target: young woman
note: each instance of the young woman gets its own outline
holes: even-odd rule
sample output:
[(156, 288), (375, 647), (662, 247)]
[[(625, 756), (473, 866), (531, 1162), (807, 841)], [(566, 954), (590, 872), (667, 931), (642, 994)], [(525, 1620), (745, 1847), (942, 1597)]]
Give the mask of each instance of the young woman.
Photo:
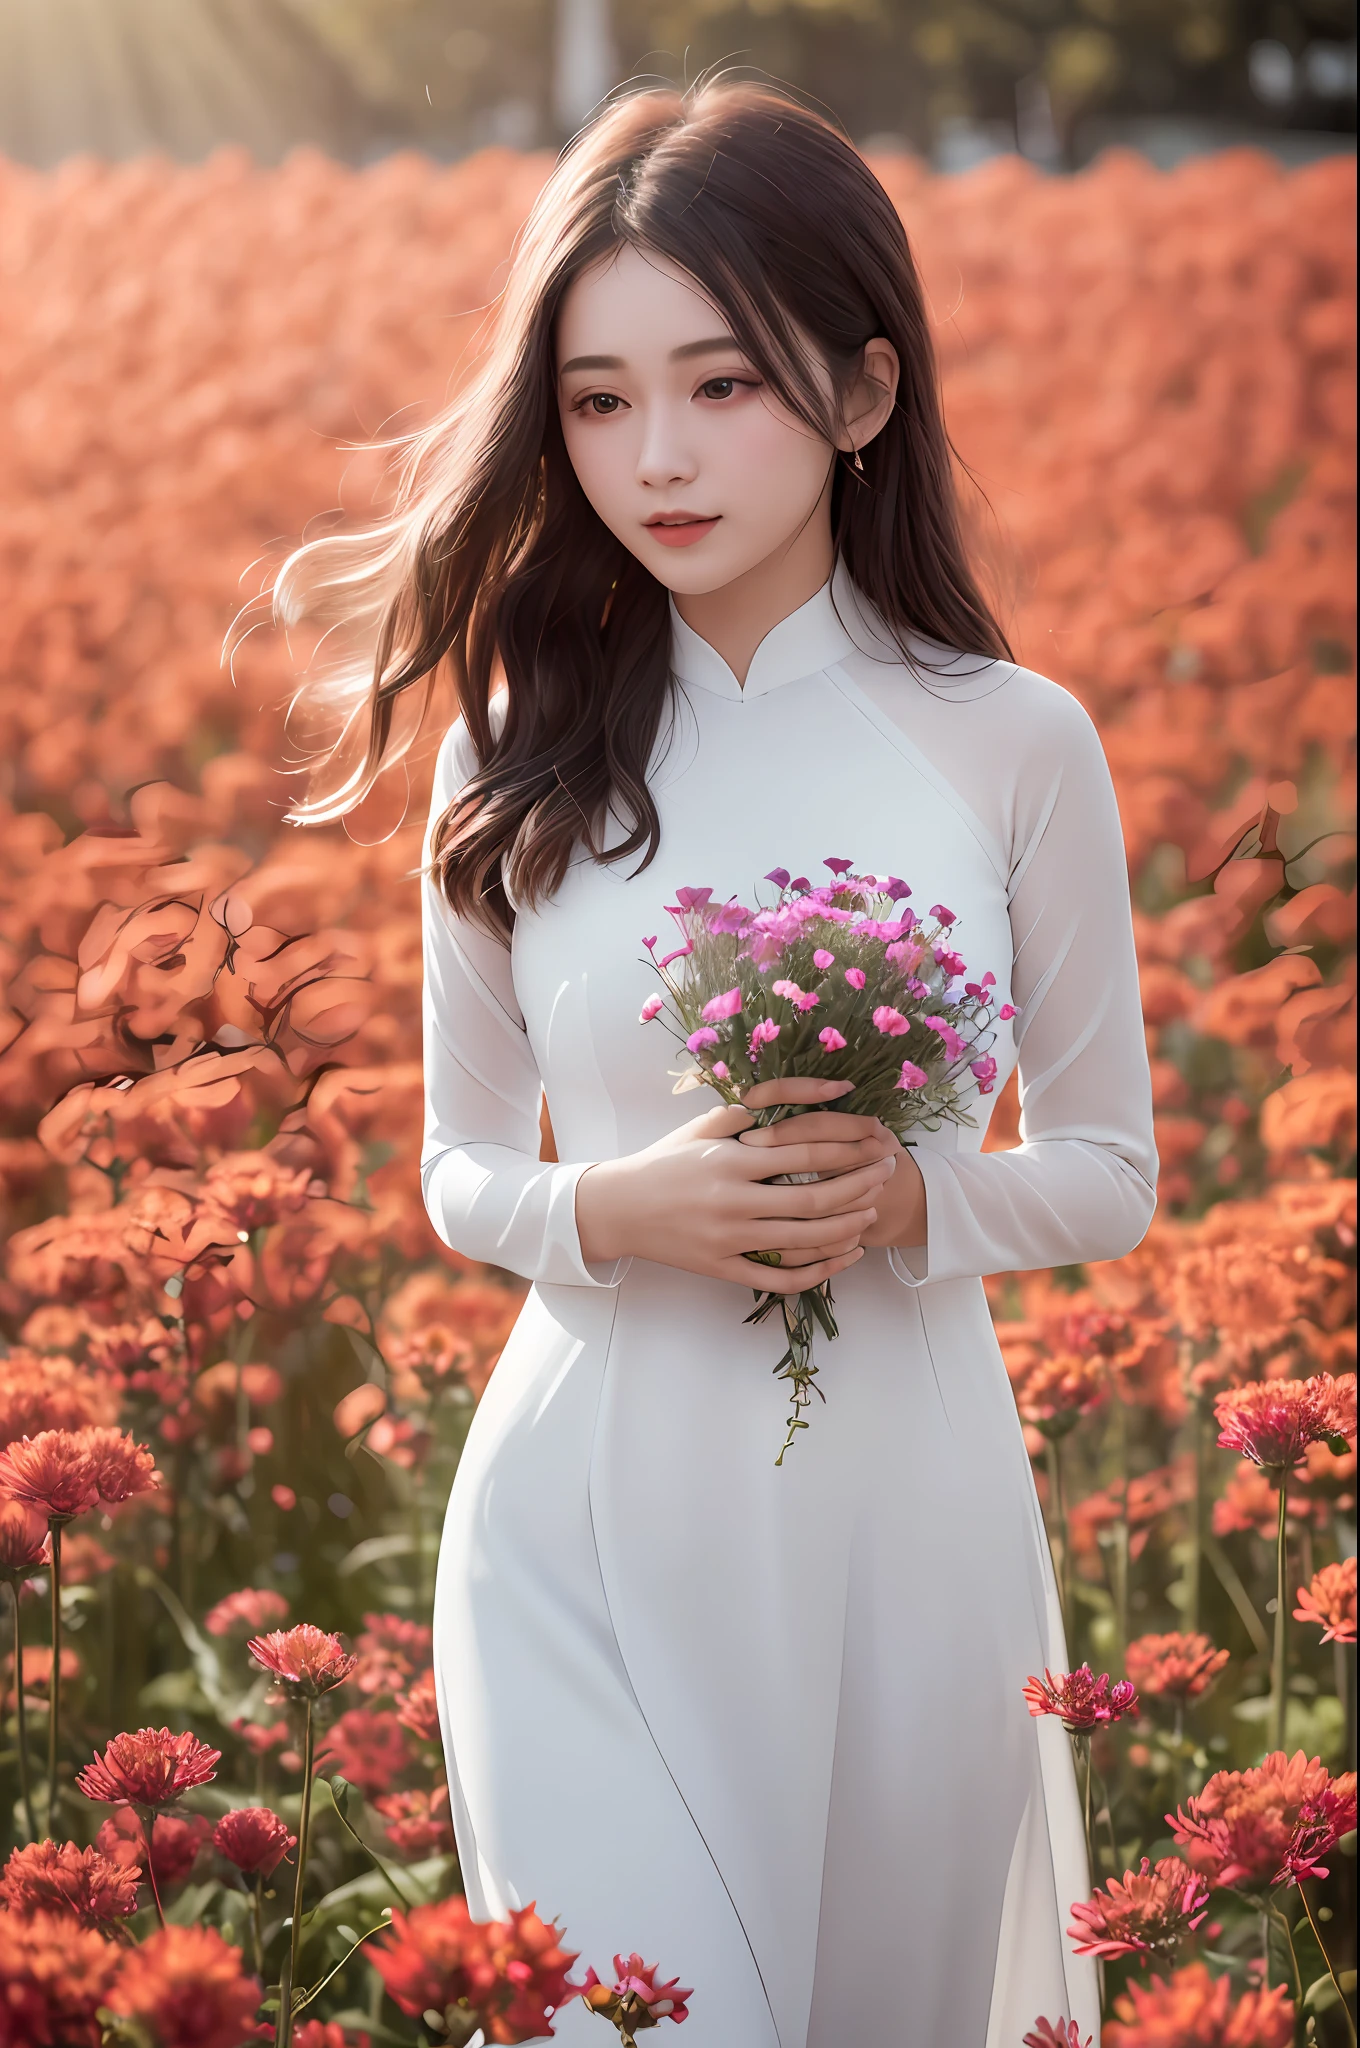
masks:
[[(337, 816), (410, 741), (429, 676), (448, 659), (464, 706), (438, 756), (425, 886), (426, 1205), (446, 1242), (535, 1283), (476, 1416), (449, 1503), (436, 1592), (434, 1669), (468, 1903), (483, 1918), (535, 1899), (597, 1968), (634, 1948), (693, 1986), (692, 2031), (701, 2048), (1014, 2048), (1040, 2012), (1099, 2030), (1094, 1974), (1064, 1939), (1068, 1905), (1087, 1891), (1081, 1818), (1063, 1731), (1026, 1713), (1025, 1676), (1065, 1662), (1054, 1582), (1025, 1447), (984, 1300), (982, 1274), (1119, 1257), (1143, 1236), (1155, 1202), (1150, 1096), (1119, 820), (1097, 735), (1072, 697), (1014, 662), (965, 562), (923, 296), (900, 221), (872, 174), (832, 128), (772, 91), (722, 87), (618, 103), (566, 153), (523, 235), (482, 372), (447, 416), (414, 441), (396, 515), (376, 533), (305, 548), (284, 573), (281, 608), (346, 622), (367, 653), (343, 678), (360, 752), (338, 790), (298, 815)], [(642, 949), (682, 883), (745, 896), (772, 865), (818, 875), (827, 856), (907, 878), (917, 903), (954, 908), (967, 955), (1019, 1009), (995, 1048), (1003, 1082), (1019, 1056), (1024, 1141), (983, 1157), (987, 1108), (904, 1149), (826, 1083), (766, 1084), (749, 1099), (815, 1105), (772, 1129), (672, 1090), (672, 1043), (637, 1018), (654, 982)], [(782, 1403), (769, 1327), (744, 1327), (753, 1284), (796, 1291), (833, 1277), (841, 1335), (820, 1359), (826, 1403), (776, 1470)], [(556, 2024), (564, 2043), (596, 2040), (599, 2025), (575, 2005)], [(540, 1092), (545, 1090), (561, 1163), (540, 1157)]]

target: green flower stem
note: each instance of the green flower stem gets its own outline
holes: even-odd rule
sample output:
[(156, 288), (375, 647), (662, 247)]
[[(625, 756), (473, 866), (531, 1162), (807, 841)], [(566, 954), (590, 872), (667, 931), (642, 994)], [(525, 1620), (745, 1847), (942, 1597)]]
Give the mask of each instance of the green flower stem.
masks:
[(49, 1521), (52, 1552), (51, 1587), (51, 1628), (52, 1664), (49, 1682), (48, 1807), (47, 1814), (47, 1831), (55, 1838), (57, 1823), (61, 1645), (61, 1550), (62, 1524), (57, 1518)]
[(1287, 1497), (1285, 1474), (1276, 1474), (1278, 1491), (1276, 1604), (1272, 1664), (1272, 1687), (1274, 1747), (1282, 1752), (1286, 1745), (1287, 1710), (1288, 1610), (1287, 1583), (1287, 1548), (1286, 1529)]
[(1130, 1562), (1130, 1535), (1128, 1515), (1129, 1483), (1128, 1412), (1126, 1403), (1116, 1395), (1116, 1434), (1120, 1487), (1120, 1511), (1114, 1530), (1114, 1617), (1116, 1638), (1113, 1655), (1114, 1667), (1123, 1674), (1127, 1642)]
[(256, 1872), (252, 1906), (253, 1939), (255, 1971), (262, 1981), (264, 1976), (263, 1905), (264, 1876), (262, 1872)]
[(1075, 1734), (1074, 1739), (1083, 1769), (1083, 1805), (1084, 1827), (1088, 1858), (1088, 1865), (1093, 1885), (1098, 1878), (1098, 1860), (1093, 1839), (1091, 1817), (1092, 1789), (1092, 1767), (1091, 1740), (1089, 1734)]
[(1202, 1602), (1203, 1542), (1203, 1520), (1206, 1485), (1205, 1457), (1206, 1437), (1202, 1404), (1197, 1396), (1192, 1395), (1190, 1412), (1193, 1458), (1193, 1493), (1190, 1505), (1189, 1528), (1190, 1551), (1187, 1570), (1186, 1630), (1192, 1633), (1199, 1631)]
[(9, 1580), (14, 1615), (14, 1655), (16, 1690), (18, 1758), (21, 1794), (30, 1841), (38, 1841), (38, 1832), (34, 1815), (30, 1779), (24, 1692), (23, 1659), (19, 1589), (17, 1581)]
[(146, 1876), (151, 1889), (155, 1909), (159, 1926), (163, 1929), (166, 1923), (154, 1868), (153, 1842), (156, 1813), (153, 1807), (145, 1807), (141, 1812), (143, 1832), (146, 1844)]
[(1340, 1984), (1307, 1897), (1305, 1886), (1301, 1882), (1298, 1889), (1311, 1930), (1325, 1964), (1345, 2017), (1350, 2041), (1354, 2048), (1357, 2041), (1357, 2029), (1350, 2012), (1349, 2004)]
[(310, 1819), (315, 1740), (313, 1700), (308, 1696), (304, 1702), (305, 1712), (303, 1785), (289, 1954), (288, 1993), (281, 2006), (279, 2048), (286, 2048), (291, 2034), (291, 2011), (292, 1987), (296, 1984), (301, 1943), (301, 1916)]
[(297, 2000), (294, 2011), (299, 2014), (307, 2007), (345, 1966), (358, 1949), (375, 1934), (386, 1930), (390, 1924), (390, 1909), (384, 1909), (385, 1917), (356, 1940), (325, 1977)]
[(413, 1902), (404, 1893), (385, 1863), (357, 1832), (349, 1822), (336, 1797), (334, 1787), (329, 1779), (325, 1779), (334, 1811), (341, 1824), (357, 1845), (375, 1866), (402, 1906), (408, 1911), (413, 1910)]

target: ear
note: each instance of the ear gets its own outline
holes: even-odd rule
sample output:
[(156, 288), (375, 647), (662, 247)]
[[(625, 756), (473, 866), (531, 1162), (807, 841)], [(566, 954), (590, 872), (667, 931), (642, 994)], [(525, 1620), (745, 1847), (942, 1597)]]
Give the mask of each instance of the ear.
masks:
[(885, 426), (893, 410), (900, 374), (900, 361), (896, 350), (886, 338), (878, 337), (866, 343), (860, 368), (846, 393), (842, 416), (844, 424), (836, 445), (847, 452), (859, 450), (868, 444)]

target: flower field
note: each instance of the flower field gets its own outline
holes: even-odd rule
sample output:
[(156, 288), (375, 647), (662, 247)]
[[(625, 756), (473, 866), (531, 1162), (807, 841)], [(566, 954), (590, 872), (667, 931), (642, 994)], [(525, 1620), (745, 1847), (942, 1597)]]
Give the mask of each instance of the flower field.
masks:
[[(528, 2041), (574, 1991), (620, 2039), (705, 2008), (682, 1955), (638, 1958), (620, 1926), (614, 1983), (589, 1978), (548, 1898), (501, 1926), (470, 1923), (460, 1895), (434, 1707), (428, 1618), (441, 1517), (462, 1439), (521, 1299), (512, 1276), (469, 1267), (438, 1244), (420, 1205), (418, 856), (433, 748), (341, 829), (283, 830), (290, 651), (262, 629), (220, 661), (226, 631), (309, 521), (367, 511), (383, 487), (383, 458), (363, 444), (440, 403), (472, 342), (547, 162), (493, 151), (448, 170), (402, 156), (357, 174), (305, 153), (268, 172), (241, 158), (0, 172), (0, 555), (0, 1208), (0, 2048), (116, 2042), (154, 2048)], [(1009, 159), (945, 180), (901, 158), (880, 165), (924, 265), (975, 540), (1023, 660), (1074, 690), (1100, 723), (1125, 818), (1163, 1167), (1160, 1211), (1143, 1246), (1119, 1263), (987, 1282), (1053, 1543), (1073, 1669), (1032, 1675), (1014, 1710), (1063, 1718), (1087, 1809), (1094, 1891), (1071, 1905), (1072, 1942), (1102, 1959), (1108, 2048), (1266, 2048), (1355, 2041), (1355, 1626), (1354, 159), (1288, 172), (1244, 150), (1160, 173), (1119, 152), (1072, 180), (1047, 180)], [(1085, 2048), (1063, 2014), (1036, 2015), (1029, 2048)], [(988, 1144), (1017, 1140), (1009, 1091)]]

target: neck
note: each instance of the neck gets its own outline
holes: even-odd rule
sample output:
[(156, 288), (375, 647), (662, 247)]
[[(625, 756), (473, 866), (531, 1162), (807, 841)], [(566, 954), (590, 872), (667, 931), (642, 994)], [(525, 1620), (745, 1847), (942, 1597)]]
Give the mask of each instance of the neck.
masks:
[(830, 524), (830, 484), (806, 524), (774, 554), (728, 584), (707, 593), (673, 593), (676, 607), (682, 620), (720, 655), (743, 687), (756, 650), (771, 630), (815, 595), (832, 574), (834, 555)]

